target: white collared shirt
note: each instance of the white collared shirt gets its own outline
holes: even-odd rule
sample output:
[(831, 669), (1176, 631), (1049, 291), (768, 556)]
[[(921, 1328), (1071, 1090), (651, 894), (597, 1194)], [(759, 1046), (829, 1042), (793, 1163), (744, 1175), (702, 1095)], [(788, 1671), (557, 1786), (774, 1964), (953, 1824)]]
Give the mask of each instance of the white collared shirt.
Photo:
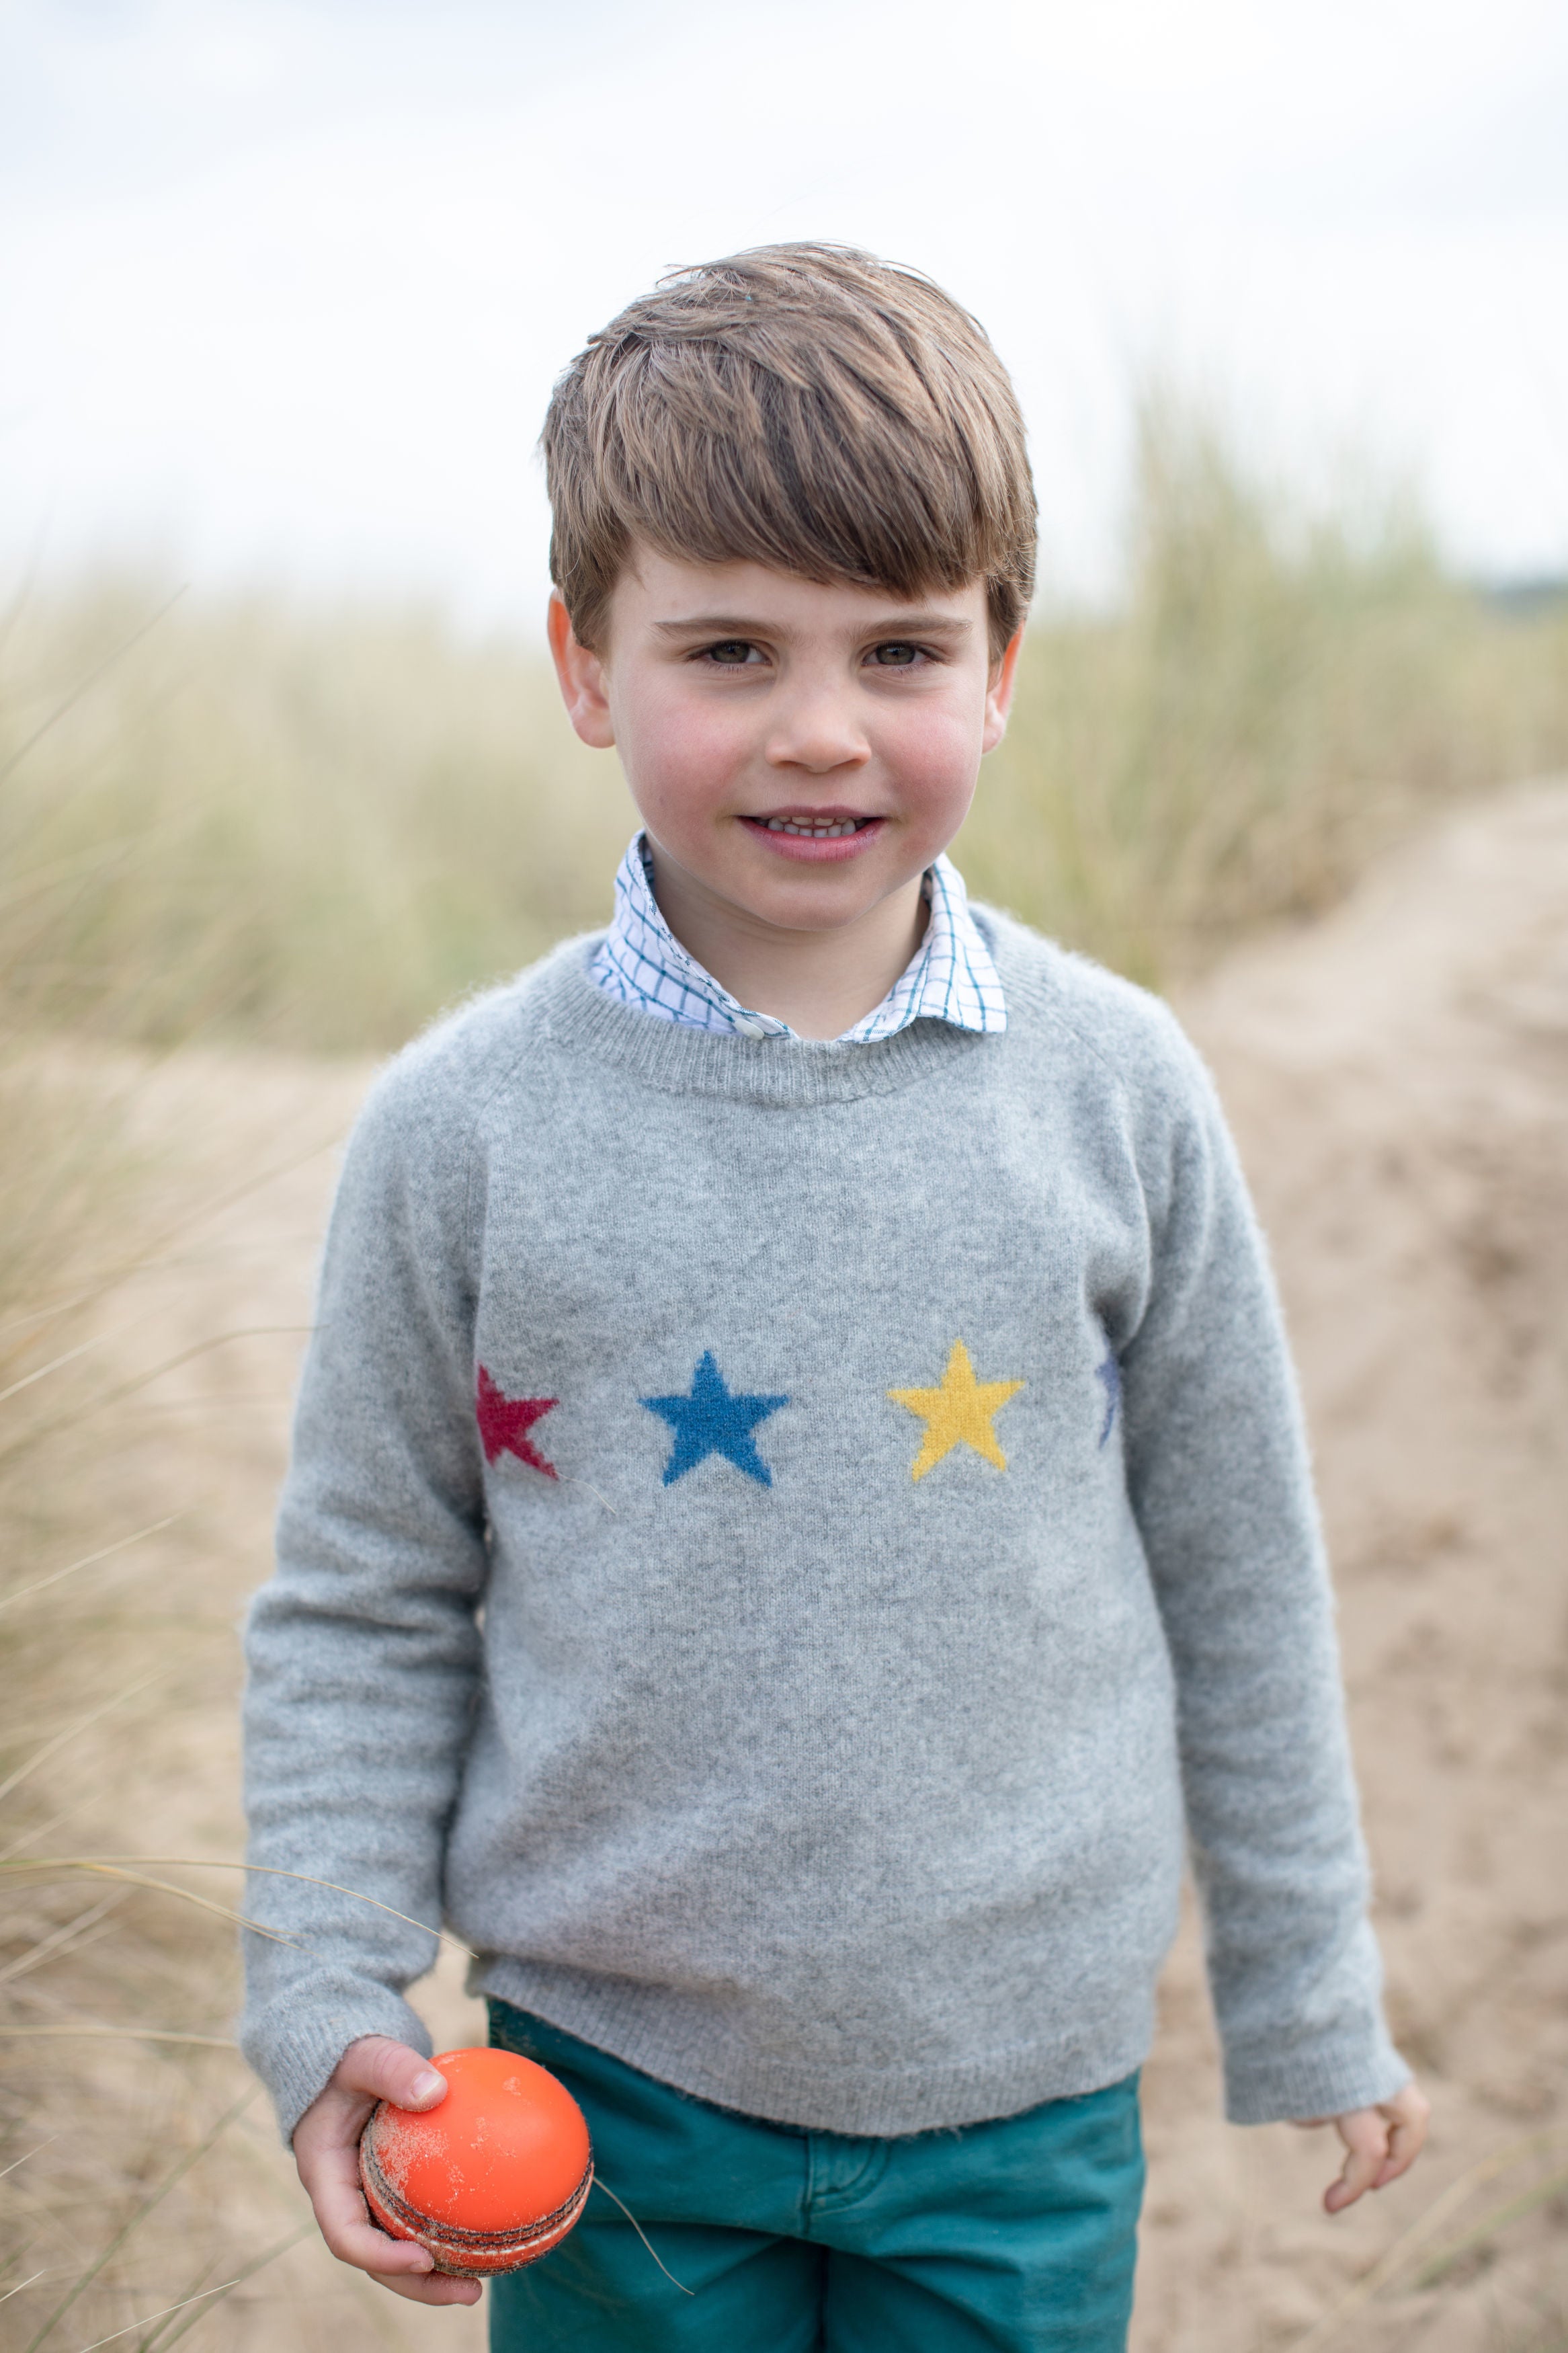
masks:
[[(655, 899), (647, 838), (640, 831), (630, 845), (616, 877), (614, 919), (589, 967), (593, 980), (610, 997), (658, 1018), (717, 1033), (758, 1038), (790, 1038), (795, 1034), (783, 1019), (744, 1008), (676, 941)], [(870, 1042), (891, 1036), (920, 1018), (936, 1018), (974, 1031), (999, 1032), (1006, 1026), (1005, 999), (994, 964), (968, 907), (963, 880), (945, 856), (939, 856), (923, 878), (930, 916), (921, 945), (883, 1001), (837, 1042), (846, 1044)]]

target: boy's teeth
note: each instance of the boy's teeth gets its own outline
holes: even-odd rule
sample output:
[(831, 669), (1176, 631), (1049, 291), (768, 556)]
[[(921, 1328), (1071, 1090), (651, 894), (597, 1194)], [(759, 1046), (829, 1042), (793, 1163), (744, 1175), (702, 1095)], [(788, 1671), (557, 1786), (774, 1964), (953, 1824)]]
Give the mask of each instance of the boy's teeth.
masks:
[(764, 821), (767, 829), (814, 839), (831, 839), (851, 834), (857, 830), (858, 820), (847, 820), (823, 825), (808, 824), (774, 818)]

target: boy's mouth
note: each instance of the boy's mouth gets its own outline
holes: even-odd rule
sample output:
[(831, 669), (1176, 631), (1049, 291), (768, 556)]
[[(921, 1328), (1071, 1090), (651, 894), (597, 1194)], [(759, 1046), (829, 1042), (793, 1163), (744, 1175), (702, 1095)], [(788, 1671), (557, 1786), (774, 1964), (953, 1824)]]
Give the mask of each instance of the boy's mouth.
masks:
[(788, 858), (838, 860), (868, 847), (885, 827), (886, 819), (838, 807), (814, 810), (786, 809), (741, 818), (746, 829)]

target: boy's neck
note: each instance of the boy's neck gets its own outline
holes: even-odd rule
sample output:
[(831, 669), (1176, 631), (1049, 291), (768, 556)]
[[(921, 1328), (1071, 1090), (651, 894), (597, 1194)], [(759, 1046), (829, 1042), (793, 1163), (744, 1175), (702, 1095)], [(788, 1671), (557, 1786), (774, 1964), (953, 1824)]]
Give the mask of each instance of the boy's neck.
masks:
[(656, 901), (676, 941), (742, 1006), (784, 1021), (802, 1039), (829, 1040), (841, 1037), (879, 1006), (908, 965), (924, 936), (929, 913), (919, 875), (850, 923), (830, 931), (791, 931), (773, 926), (715, 895), (650, 841)]

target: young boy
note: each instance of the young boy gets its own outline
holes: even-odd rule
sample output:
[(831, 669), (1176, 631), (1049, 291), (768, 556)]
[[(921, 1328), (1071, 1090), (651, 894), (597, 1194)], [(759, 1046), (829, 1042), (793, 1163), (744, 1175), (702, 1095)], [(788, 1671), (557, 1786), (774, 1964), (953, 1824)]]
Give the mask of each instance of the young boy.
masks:
[(492, 2345), (780, 2353), (1119, 2348), (1125, 2342), (1142, 2173), (1135, 2094), (1187, 1836), (1202, 1894), (1233, 2118), (1334, 2119), (1349, 2152), (1331, 2211), (1407, 2168), (1426, 2111), (1384, 2029), (1323, 1567), (1297, 1403), (1263, 1253), (1210, 1084), (1166, 1010), (1148, 996), (966, 899), (943, 855), (1005, 723), (1034, 569), (1035, 503), (1012, 387), (977, 324), (924, 279), (841, 248), (795, 245), (676, 276), (595, 337), (556, 389), (544, 435), (554, 520), (551, 645), (576, 732), (619, 753), (644, 825), (619, 874), (615, 919), (437, 1027), (380, 1081), (352, 1144), (330, 1237), (272, 1581), (251, 1616), (247, 1776), (257, 1863), (325, 1881), (256, 1877), (252, 1913), (292, 1942), (250, 1938), (246, 2048), (271, 2087), (329, 2246), (388, 2286), (432, 2304), (478, 2296), (368, 2223), (353, 2150), (374, 2098), (433, 2106), (444, 2091), (403, 1989), (429, 1966), (442, 1915), (474, 1950), (496, 2041), (554, 2069), (586, 2111), (601, 2176), (647, 2230), (676, 2287), (605, 2196), (553, 2255), (496, 2286)]

